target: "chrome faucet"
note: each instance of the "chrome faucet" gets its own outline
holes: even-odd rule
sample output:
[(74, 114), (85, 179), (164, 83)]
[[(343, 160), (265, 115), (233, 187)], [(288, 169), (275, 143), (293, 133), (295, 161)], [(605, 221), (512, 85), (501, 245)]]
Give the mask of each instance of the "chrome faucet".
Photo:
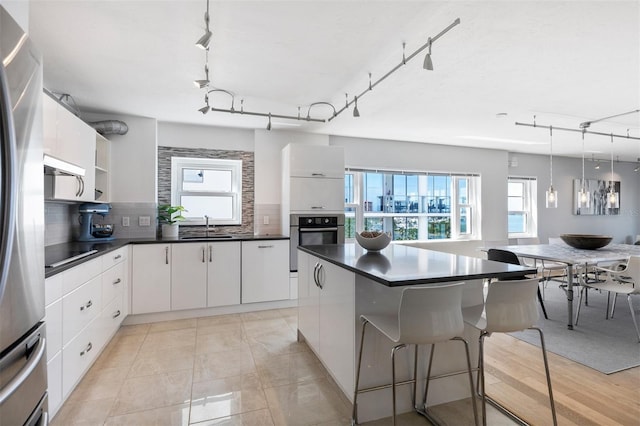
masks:
[[(210, 217), (208, 215), (204, 215), (206, 225), (205, 231), (206, 229), (206, 234), (208, 237), (210, 229), (209, 228), (209, 221)], [(215, 225), (213, 225), (214, 227), (215, 229)]]

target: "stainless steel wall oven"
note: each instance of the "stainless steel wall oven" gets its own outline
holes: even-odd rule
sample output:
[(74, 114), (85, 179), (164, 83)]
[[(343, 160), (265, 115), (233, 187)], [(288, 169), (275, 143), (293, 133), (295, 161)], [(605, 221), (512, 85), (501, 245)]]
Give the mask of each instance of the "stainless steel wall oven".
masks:
[(300, 245), (312, 245), (335, 244), (344, 243), (345, 234), (344, 231), (344, 214), (335, 214), (320, 216), (312, 214), (291, 214), (290, 219), (290, 271), (293, 272), (297, 271), (297, 247)]

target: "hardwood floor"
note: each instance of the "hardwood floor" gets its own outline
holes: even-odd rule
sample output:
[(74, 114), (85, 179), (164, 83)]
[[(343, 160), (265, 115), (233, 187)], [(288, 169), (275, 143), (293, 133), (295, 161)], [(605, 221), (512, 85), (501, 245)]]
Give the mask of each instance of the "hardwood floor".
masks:
[[(640, 367), (635, 368), (608, 375), (548, 352), (554, 397), (559, 425), (621, 425), (636, 426), (640, 425)], [(498, 333), (486, 339), (486, 378), (487, 394), (515, 411), (532, 425), (552, 425), (542, 355), (539, 348), (507, 335)], [(640, 357), (640, 343), (638, 349)]]

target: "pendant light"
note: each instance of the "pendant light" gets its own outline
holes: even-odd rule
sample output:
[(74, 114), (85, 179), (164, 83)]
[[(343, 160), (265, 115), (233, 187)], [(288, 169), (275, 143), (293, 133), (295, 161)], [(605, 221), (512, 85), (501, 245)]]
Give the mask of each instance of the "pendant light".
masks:
[(552, 169), (553, 147), (553, 127), (551, 126), (549, 127), (550, 131), (550, 185), (546, 193), (546, 208), (557, 208), (557, 191), (553, 188)]
[(611, 179), (610, 183), (609, 192), (607, 196), (607, 208), (619, 208), (619, 194), (615, 190), (614, 174), (613, 165), (614, 165), (613, 158), (613, 134), (611, 134), (611, 144), (612, 142), (611, 151)]
[(210, 21), (209, 8), (209, 0), (207, 0), (207, 8), (204, 16), (206, 31), (203, 36), (200, 37), (196, 43), (196, 46), (202, 49), (207, 50), (209, 47), (212, 35), (209, 26)]
[(585, 132), (583, 128), (582, 135), (582, 177), (580, 190), (578, 196), (578, 206), (577, 204), (578, 209), (583, 208), (590, 208), (590, 196), (587, 190), (587, 186), (585, 178), (585, 159), (584, 138)]

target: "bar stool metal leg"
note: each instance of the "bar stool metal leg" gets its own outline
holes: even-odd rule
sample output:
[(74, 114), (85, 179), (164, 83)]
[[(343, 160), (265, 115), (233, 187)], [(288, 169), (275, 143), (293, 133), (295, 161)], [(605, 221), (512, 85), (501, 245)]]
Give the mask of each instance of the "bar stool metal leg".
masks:
[(470, 392), (472, 404), (472, 407), (474, 415), (474, 423), (476, 426), (479, 424), (478, 419), (477, 407), (476, 400), (474, 393), (474, 388), (471, 363), (469, 347), (468, 342), (464, 339), (459, 337), (455, 337), (451, 340), (458, 340), (464, 343), (467, 363), (467, 368), (470, 387)]
[(352, 425), (358, 425), (357, 416), (357, 401), (359, 386), (359, 381), (361, 369), (362, 357), (364, 341), (366, 327), (369, 322), (365, 319), (363, 320), (361, 338), (359, 353), (358, 364), (356, 374), (355, 384), (355, 388), (353, 401), (352, 422), (351, 420)]
[(543, 334), (542, 330), (536, 327), (531, 328), (538, 331), (540, 338), (544, 364), (548, 388), (550, 402), (551, 414), (552, 412), (553, 425), (556, 426), (557, 424), (557, 420), (554, 400), (553, 396), (552, 389), (550, 374), (547, 357), (546, 348)]
[(405, 343), (400, 345), (394, 346), (391, 352), (392, 374), (392, 385), (391, 383), (392, 391), (392, 408), (393, 406), (392, 415), (392, 425), (395, 426), (396, 422), (396, 385), (395, 362), (395, 355), (397, 350), (406, 347)]

